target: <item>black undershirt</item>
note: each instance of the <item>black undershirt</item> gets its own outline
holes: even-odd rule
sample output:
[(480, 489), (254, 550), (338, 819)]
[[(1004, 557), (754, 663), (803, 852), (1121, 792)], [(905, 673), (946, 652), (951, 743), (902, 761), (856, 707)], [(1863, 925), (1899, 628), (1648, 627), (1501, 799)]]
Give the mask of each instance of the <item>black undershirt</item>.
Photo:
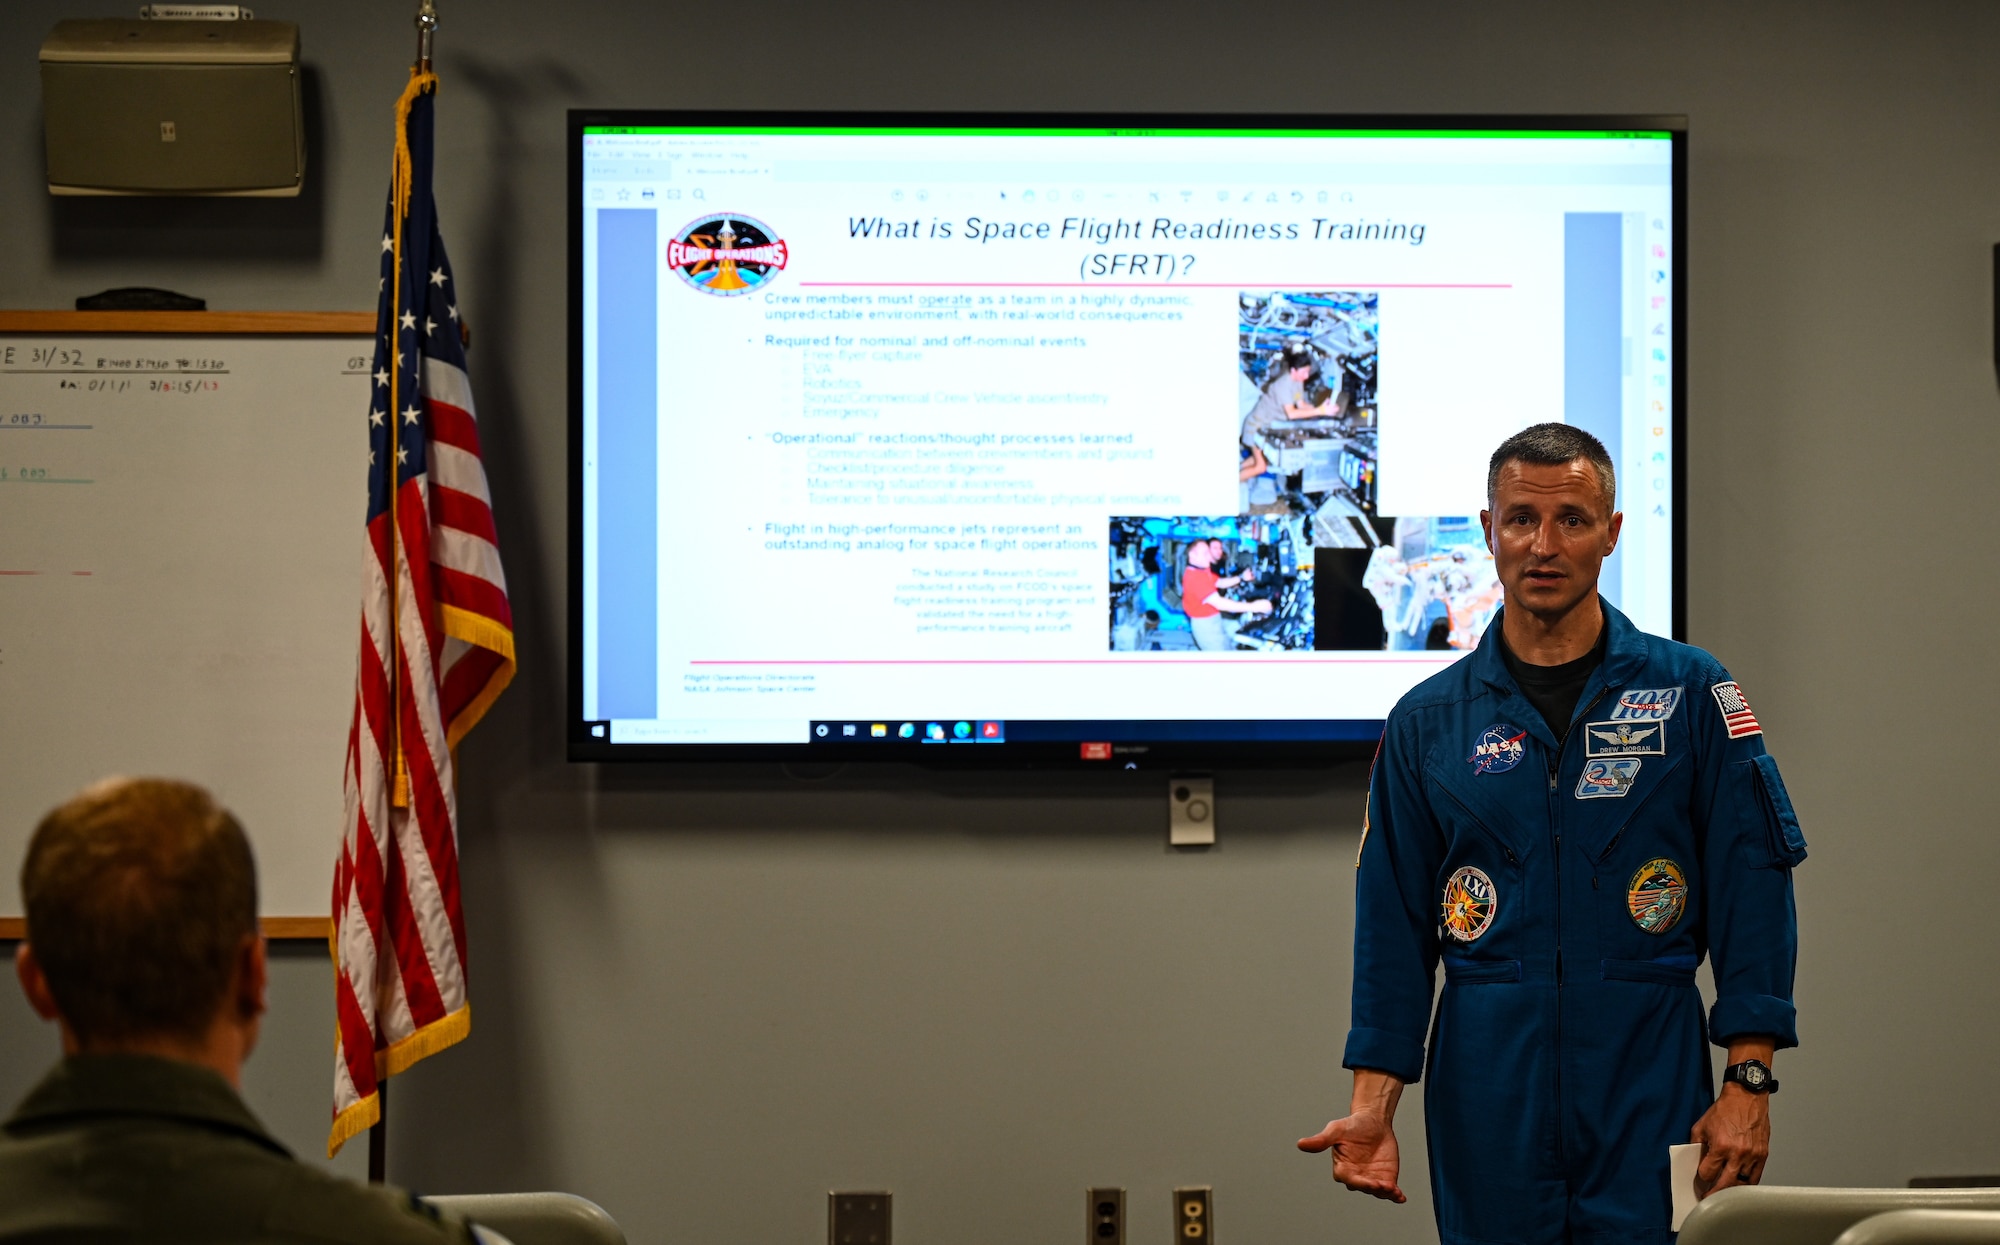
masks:
[(1592, 650), (1582, 657), (1559, 665), (1547, 666), (1526, 663), (1513, 653), (1502, 634), (1500, 639), (1502, 659), (1527, 700), (1541, 715), (1560, 744), (1565, 741), (1579, 699), (1590, 677), (1602, 662), (1607, 648), (1609, 629), (1600, 627), (1600, 634)]

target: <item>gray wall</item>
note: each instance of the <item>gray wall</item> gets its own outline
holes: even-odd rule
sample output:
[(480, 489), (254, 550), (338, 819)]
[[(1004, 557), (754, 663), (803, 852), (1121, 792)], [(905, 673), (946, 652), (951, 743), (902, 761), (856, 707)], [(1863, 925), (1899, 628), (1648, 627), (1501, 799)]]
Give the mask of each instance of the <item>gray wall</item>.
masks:
[[(472, 1041), (395, 1083), (392, 1176), (433, 1192), (559, 1186), (599, 1199), (643, 1242), (804, 1242), (820, 1239), (827, 1187), (891, 1187), (905, 1243), (1075, 1240), (1086, 1183), (1131, 1189), (1134, 1245), (1165, 1242), (1170, 1184), (1214, 1183), (1219, 1229), (1229, 1242), (1432, 1237), (1420, 1158), (1404, 1209), (1343, 1195), (1289, 1142), (1339, 1111), (1359, 773), (1221, 777), (1223, 845), (1205, 855), (1169, 855), (1156, 783), (851, 773), (814, 785), (771, 770), (591, 772), (560, 761), (564, 412), (561, 108), (598, 105), (1440, 111), (1687, 112), (1694, 128), (1690, 227), (1691, 639), (1720, 653), (1750, 692), (1806, 818), (1814, 857), (1800, 872), (1802, 1050), (1781, 1057), (1773, 1182), (1897, 1184), (1914, 1174), (2000, 1171), (1996, 932), (1988, 900), (2000, 861), (1990, 789), (1996, 593), (1989, 570), (1996, 426), (1987, 247), (2000, 237), (1998, 11), (1988, 4), (1336, 5), (1242, 9), (1188, 3), (763, 5), (727, 10), (604, 0), (445, 2), (438, 176), (445, 224), (477, 334), (473, 364), (524, 652), (523, 677), (464, 750), (464, 830), (477, 1020)], [(294, 204), (52, 202), (41, 189), (34, 49), (51, 22), (130, 6), (11, 0), (0, 16), (0, 306), (53, 307), (108, 284), (159, 284), (205, 295), (215, 308), (369, 308), (394, 100), (408, 56), (407, 4), (266, 0), (261, 15), (300, 20), (318, 106), (310, 194)], [(305, 952), (282, 960), (252, 1096), (301, 1150), (317, 1149), (332, 1037), (325, 961)], [(0, 1003), (0, 1090), (23, 1085), (53, 1048), (16, 1002)], [(726, 30), (732, 51), (691, 50)]]

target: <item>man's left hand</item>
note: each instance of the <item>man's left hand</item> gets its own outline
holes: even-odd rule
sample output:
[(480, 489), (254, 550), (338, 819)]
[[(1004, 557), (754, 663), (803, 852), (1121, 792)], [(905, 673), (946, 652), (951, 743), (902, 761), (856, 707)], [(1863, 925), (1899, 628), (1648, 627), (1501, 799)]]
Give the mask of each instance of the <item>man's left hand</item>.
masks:
[(1734, 1185), (1753, 1185), (1759, 1183), (1770, 1148), (1769, 1095), (1749, 1091), (1733, 1083), (1725, 1085), (1717, 1099), (1691, 1130), (1690, 1141), (1703, 1145), (1703, 1154), (1697, 1171), (1696, 1188), (1701, 1197)]

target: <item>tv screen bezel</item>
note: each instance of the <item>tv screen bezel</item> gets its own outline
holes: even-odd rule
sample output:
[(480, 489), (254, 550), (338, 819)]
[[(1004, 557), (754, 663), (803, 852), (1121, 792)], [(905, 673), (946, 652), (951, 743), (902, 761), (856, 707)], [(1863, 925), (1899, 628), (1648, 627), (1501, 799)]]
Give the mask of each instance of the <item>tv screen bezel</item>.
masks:
[(894, 762), (942, 768), (1107, 770), (1152, 769), (1308, 769), (1368, 758), (1376, 741), (1117, 740), (1112, 758), (1084, 760), (1078, 742), (1013, 742), (996, 746), (882, 747), (862, 743), (712, 744), (687, 743), (617, 744), (593, 737), (583, 716), (583, 137), (586, 127), (623, 127), (1062, 128), (1126, 133), (1195, 129), (1268, 130), (1643, 131), (1668, 133), (1671, 144), (1671, 414), (1672, 639), (1686, 639), (1686, 250), (1687, 118), (1681, 115), (1091, 113), (572, 109), (566, 123), (567, 330), (568, 370), (566, 752), (571, 762)]

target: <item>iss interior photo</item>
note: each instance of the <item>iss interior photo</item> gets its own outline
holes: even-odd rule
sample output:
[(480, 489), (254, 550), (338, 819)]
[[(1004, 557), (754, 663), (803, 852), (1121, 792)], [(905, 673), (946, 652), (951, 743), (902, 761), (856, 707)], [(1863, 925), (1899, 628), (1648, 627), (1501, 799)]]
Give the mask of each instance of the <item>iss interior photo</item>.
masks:
[[(428, 1193), (564, 1189), (604, 1206), (633, 1242), (808, 1245), (827, 1238), (829, 1191), (888, 1192), (901, 1245), (1079, 1241), (1090, 1189), (1121, 1190), (1129, 1245), (1180, 1240), (1178, 1189), (1205, 1189), (1216, 1245), (1437, 1242), (1421, 1079), (1397, 1113), (1405, 1206), (1344, 1192), (1296, 1142), (1344, 1113), (1367, 756), (1270, 766), (1217, 751), (1184, 762), (1214, 780), (1214, 846), (1168, 844), (1167, 767), (1086, 766), (1080, 746), (1133, 735), (1028, 741), (1067, 754), (1058, 768), (996, 762), (1040, 722), (1379, 723), (1423, 668), (1451, 670), (1489, 617), (1491, 577), (1477, 523), (1485, 455), (1530, 418), (1568, 419), (1572, 356), (1605, 364), (1575, 384), (1650, 390), (1652, 273), (1664, 271), (1668, 487), (1618, 450), (1626, 516), (1661, 505), (1665, 546), (1621, 548), (1627, 615), (1716, 655), (1754, 710), (1811, 849), (1796, 870), (1798, 1047), (1777, 1052), (1766, 1185), (1852, 1188), (2000, 1178), (2000, 950), (1984, 882), (2000, 873), (1985, 707), (2000, 697), (1990, 513), (2000, 442), (1991, 249), (2000, 239), (2000, 9), (1967, 0), (1611, 6), (1548, 0), (1241, 9), (1198, 3), (765, 4), (723, 12), (618, 0), (438, 0), (435, 179), (513, 617), (518, 676), (456, 753), (471, 1035), (392, 1080), (387, 1177)], [(50, 195), (35, 52), (59, 20), (134, 15), (135, 4), (10, 0), (0, 18), (0, 307), (49, 311), (114, 286), (158, 286), (225, 310), (372, 311), (398, 100), (412, 55), (409, 6), (268, 0), (256, 16), (297, 23), (306, 165), (296, 197), (211, 200)], [(583, 115), (827, 114), (1331, 119), (1670, 118), (1679, 188), (1660, 266), (1607, 192), (1537, 223), (1510, 207), (1521, 178), (1469, 204), (1385, 204), (1272, 160), (1225, 205), (1171, 137), (1095, 137), (1087, 159), (1027, 151), (1003, 205), (979, 136), (870, 138), (872, 170), (809, 134), (583, 134)], [(636, 343), (613, 367), (650, 367), (673, 421), (625, 483), (654, 506), (652, 576), (613, 619), (571, 613), (576, 536), (570, 439), (608, 334)], [(335, 983), (324, 940), (273, 943), (263, 1037), (244, 1071), (245, 1099), (292, 1154), (325, 1163)], [(756, 195), (692, 198), (690, 180), (606, 179), (602, 203), (585, 198), (583, 138), (712, 143), (712, 169), (785, 169)], [(1633, 348), (1565, 320), (1570, 250), (1615, 256), (1616, 300), (1640, 291)], [(10, 1110), (60, 1055), (59, 1039), (12, 986), (0, 991), (0, 1110)], [(0, 575), (0, 748), (34, 738), (8, 694), (27, 668), (17, 603), (53, 580)], [(818, 691), (773, 710), (681, 711), (741, 673)], [(953, 473), (963, 492), (1044, 496), (1045, 502), (853, 503)], [(1301, 242), (1151, 237), (1156, 217), (1175, 225), (1298, 223)], [(1116, 273), (1079, 267), (1090, 254), (1196, 256), (1192, 281)], [(167, 708), (222, 669), (122, 686), (105, 703)], [(1019, 624), (999, 585), (1034, 581), (1050, 632), (949, 629)], [(1313, 219), (1427, 228), (1425, 234), (1312, 242)], [(1064, 218), (1142, 222), (1142, 238), (1061, 237)], [(570, 760), (597, 722), (643, 759)], [(587, 277), (607, 317), (583, 340), (569, 282)], [(351, 611), (363, 554), (358, 467), (351, 562), (334, 600)], [(701, 260), (744, 245), (740, 294)], [(688, 742), (695, 722), (731, 721), (738, 743)], [(1049, 666), (960, 666), (986, 647)], [(284, 646), (244, 607), (243, 646)], [(1063, 160), (1098, 166), (1096, 182), (1040, 175)], [(244, 456), (287, 480), (319, 464)], [(329, 1167), (366, 1175), (358, 1138)], [(924, 182), (895, 167), (955, 159)], [(185, 429), (185, 403), (148, 418)]]

